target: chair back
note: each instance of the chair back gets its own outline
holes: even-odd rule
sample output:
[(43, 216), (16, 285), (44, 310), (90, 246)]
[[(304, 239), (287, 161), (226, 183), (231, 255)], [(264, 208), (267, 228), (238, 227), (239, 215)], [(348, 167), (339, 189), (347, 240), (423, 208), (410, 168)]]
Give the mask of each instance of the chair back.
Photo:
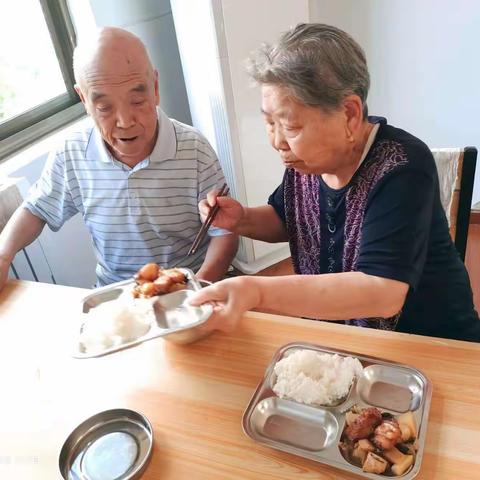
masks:
[[(9, 278), (36, 281), (40, 281), (50, 283), (56, 283), (55, 279), (45, 256), (40, 240), (37, 239), (28, 246), (18, 252), (12, 262), (9, 272)], [(25, 178), (0, 178), (0, 230), (1, 232), (17, 208), (21, 206), (23, 201), (23, 195), (28, 191), (29, 185)]]
[(432, 149), (432, 153), (436, 162), (439, 178), (442, 204), (445, 210), (449, 223), (450, 233), (453, 240), (463, 262), (465, 257), (469, 225), (477, 155), (477, 149), (474, 147), (464, 147), (466, 148)]

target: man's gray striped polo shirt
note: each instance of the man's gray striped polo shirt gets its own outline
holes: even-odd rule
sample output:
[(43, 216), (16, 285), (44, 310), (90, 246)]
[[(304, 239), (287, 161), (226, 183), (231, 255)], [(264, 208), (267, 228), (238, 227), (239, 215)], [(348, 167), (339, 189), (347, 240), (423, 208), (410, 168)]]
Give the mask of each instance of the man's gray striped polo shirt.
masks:
[[(205, 197), (208, 191), (221, 185), (224, 179), (217, 157), (206, 139), (195, 129), (169, 118), (159, 109), (159, 134), (152, 154), (132, 169), (113, 158), (107, 150), (98, 130), (90, 124), (84, 129), (72, 134), (64, 141), (63, 148), (51, 154), (40, 179), (32, 188), (24, 204), (33, 214), (45, 220), (54, 232), (79, 211), (92, 237), (98, 263), (96, 271), (99, 285), (104, 285), (130, 277), (144, 264), (152, 261), (166, 267), (172, 265), (185, 256), (201, 224), (198, 212), (198, 201)], [(208, 237), (195, 254), (182, 265), (196, 270), (201, 266), (208, 244)], [(229, 232), (212, 229), (210, 235), (221, 235)]]

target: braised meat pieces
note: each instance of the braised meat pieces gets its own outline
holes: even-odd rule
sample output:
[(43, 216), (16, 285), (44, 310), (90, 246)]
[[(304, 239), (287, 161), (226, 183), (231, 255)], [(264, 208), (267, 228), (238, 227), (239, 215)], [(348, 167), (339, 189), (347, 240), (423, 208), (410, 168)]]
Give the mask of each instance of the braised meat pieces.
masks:
[(345, 429), (345, 434), (350, 440), (355, 441), (361, 439), (368, 438), (373, 433), (375, 428), (382, 422), (382, 415), (379, 409), (372, 407), (363, 409), (356, 419)]
[(142, 267), (135, 276), (136, 284), (133, 289), (133, 296), (136, 298), (148, 298), (186, 288), (187, 279), (186, 275), (179, 269), (175, 268), (169, 269), (163, 269), (154, 263), (149, 263)]
[(373, 442), (379, 449), (384, 450), (389, 450), (392, 448), (402, 440), (402, 434), (397, 420), (393, 418), (391, 419), (385, 420), (379, 425), (375, 429), (374, 433)]
[(413, 465), (416, 454), (416, 446), (417, 428), (413, 412), (409, 411), (401, 415), (395, 416), (387, 412), (381, 412), (378, 408), (372, 407), (359, 409), (355, 406), (346, 413), (346, 424), (339, 447), (342, 454), (349, 462), (362, 467), (363, 471), (369, 473), (383, 474), (391, 476), (400, 476), (407, 472)]

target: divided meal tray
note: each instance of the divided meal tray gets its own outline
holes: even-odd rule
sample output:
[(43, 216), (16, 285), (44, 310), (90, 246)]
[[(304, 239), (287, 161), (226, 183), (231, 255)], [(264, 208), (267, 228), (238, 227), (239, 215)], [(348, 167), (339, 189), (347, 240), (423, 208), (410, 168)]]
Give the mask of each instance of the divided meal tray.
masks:
[(179, 268), (186, 276), (186, 284), (184, 289), (142, 300), (143, 301), (160, 302), (163, 308), (161, 314), (156, 314), (156, 320), (147, 333), (130, 341), (103, 349), (87, 352), (79, 341), (83, 326), (87, 320), (89, 311), (99, 305), (106, 302), (116, 302), (120, 296), (131, 295), (132, 303), (137, 300), (133, 298), (132, 290), (136, 283), (134, 278), (95, 289), (92, 293), (83, 298), (81, 302), (81, 310), (85, 315), (81, 315), (81, 320), (75, 327), (72, 356), (76, 358), (89, 358), (101, 356), (134, 346), (151, 339), (161, 337), (167, 337), (178, 343), (186, 343), (195, 339), (195, 328), (207, 321), (213, 311), (211, 305), (206, 304), (198, 307), (189, 305), (187, 299), (196, 291), (201, 289), (202, 285), (191, 270), (186, 268)]
[[(243, 416), (242, 424), (245, 434), (258, 443), (286, 452), (310, 459), (370, 479), (390, 478), (413, 479), (418, 473), (422, 462), (432, 390), (431, 384), (424, 374), (415, 368), (381, 359), (307, 343), (291, 343), (280, 348), (275, 354), (254, 394)], [(384, 474), (376, 474), (363, 472), (362, 468), (346, 460), (338, 448), (345, 425), (345, 414), (354, 404), (360, 408), (377, 407), (382, 411), (396, 415), (409, 411), (413, 412), (417, 425), (417, 450), (414, 463), (411, 469), (401, 476), (397, 477)], [(346, 398), (334, 406), (312, 406), (278, 397), (273, 390), (276, 379), (274, 368), (276, 363), (298, 349), (308, 349), (317, 352), (357, 358), (363, 366), (362, 376), (354, 381)]]

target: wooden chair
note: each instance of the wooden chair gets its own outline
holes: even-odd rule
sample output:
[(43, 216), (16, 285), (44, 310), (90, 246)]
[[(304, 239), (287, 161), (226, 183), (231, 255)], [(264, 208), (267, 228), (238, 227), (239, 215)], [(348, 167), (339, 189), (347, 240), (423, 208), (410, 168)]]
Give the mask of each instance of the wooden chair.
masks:
[[(449, 220), (450, 233), (461, 258), (464, 262), (465, 257), (468, 234), (473, 189), (477, 155), (477, 149), (474, 147), (464, 147), (466, 148), (446, 149), (431, 149), (438, 168), (439, 157), (446, 152), (452, 153), (452, 158), (457, 161), (455, 181), (450, 208), (446, 213)], [(442, 174), (442, 169), (439, 168), (439, 178)]]

